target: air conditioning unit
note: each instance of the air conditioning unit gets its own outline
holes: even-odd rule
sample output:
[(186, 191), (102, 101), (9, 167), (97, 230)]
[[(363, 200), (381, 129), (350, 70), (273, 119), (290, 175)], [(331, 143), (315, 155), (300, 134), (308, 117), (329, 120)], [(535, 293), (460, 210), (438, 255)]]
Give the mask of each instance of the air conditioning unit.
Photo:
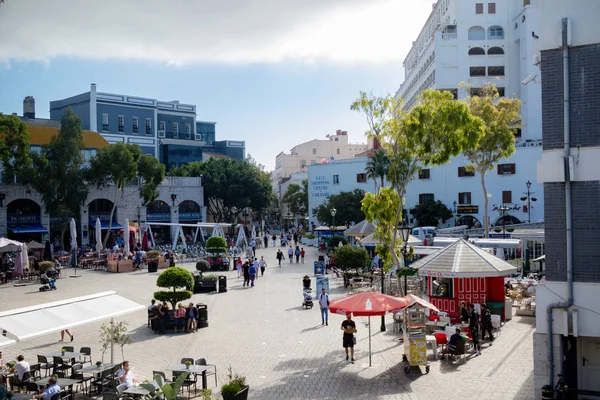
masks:
[(163, 130), (159, 130), (158, 133), (158, 137), (161, 138), (165, 138), (165, 131)]
[(202, 140), (201, 134), (195, 134), (195, 140)]

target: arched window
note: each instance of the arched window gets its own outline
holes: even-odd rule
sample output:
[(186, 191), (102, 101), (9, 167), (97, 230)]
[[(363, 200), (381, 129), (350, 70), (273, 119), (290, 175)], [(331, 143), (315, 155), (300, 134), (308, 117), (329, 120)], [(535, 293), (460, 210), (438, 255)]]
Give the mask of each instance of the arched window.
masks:
[(502, 55), (504, 54), (504, 50), (500, 47), (492, 47), (488, 49), (488, 55)]
[(485, 55), (485, 52), (483, 48), (478, 47), (474, 47), (470, 49), (469, 48), (468, 55)]
[(502, 27), (498, 26), (493, 26), (488, 29), (488, 39), (491, 40), (495, 40), (504, 39), (504, 32)]
[(471, 40), (485, 40), (485, 30), (483, 27), (479, 26), (474, 26), (468, 29), (468, 39)]

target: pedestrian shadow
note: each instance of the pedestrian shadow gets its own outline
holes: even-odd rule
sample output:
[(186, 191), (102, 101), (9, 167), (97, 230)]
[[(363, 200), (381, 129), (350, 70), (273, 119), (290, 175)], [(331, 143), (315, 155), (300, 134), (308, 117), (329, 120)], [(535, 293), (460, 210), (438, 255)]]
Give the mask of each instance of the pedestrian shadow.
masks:
[(315, 325), (315, 326), (303, 329), (301, 332), (302, 333), (304, 333), (312, 331), (323, 328), (325, 328), (325, 326), (321, 325)]

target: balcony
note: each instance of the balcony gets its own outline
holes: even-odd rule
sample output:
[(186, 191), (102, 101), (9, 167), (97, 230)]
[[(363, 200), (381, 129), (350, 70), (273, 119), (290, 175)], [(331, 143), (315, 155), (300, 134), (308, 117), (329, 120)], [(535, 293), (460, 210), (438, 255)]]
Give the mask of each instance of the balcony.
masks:
[(453, 40), (457, 39), (457, 32), (443, 32), (442, 35), (442, 39), (445, 40)]

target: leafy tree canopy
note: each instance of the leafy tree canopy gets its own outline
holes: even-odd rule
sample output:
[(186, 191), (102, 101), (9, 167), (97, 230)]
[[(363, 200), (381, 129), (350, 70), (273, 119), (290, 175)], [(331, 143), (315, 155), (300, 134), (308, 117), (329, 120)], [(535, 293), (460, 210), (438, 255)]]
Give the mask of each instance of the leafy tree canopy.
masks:
[(441, 221), (445, 221), (453, 217), (452, 211), (443, 203), (439, 200), (427, 199), (421, 204), (415, 206), (413, 214), (418, 222), (418, 226), (437, 226)]
[(30, 145), (29, 134), (26, 124), (16, 116), (10, 115), (11, 116), (0, 113), (0, 159), (4, 172), (6, 183), (12, 183), (15, 177), (22, 181), (25, 180), (26, 172), (32, 161), (30, 157)]
[(308, 180), (304, 179), (302, 182), (302, 188), (300, 185), (293, 183), (289, 185), (282, 199), (283, 202), (288, 204), (289, 209), (292, 214), (295, 215), (303, 216), (307, 215), (308, 207)]
[(215, 254), (219, 254), (223, 253), (227, 251), (227, 245), (226, 241), (223, 237), (217, 236), (212, 236), (207, 240), (207, 244), (206, 248), (208, 252)]
[(41, 153), (32, 153), (33, 164), (29, 171), (27, 180), (32, 187), (40, 193), (48, 214), (54, 217), (62, 217), (63, 231), (67, 228), (69, 217), (79, 218), (80, 208), (88, 195), (88, 188), (86, 180), (86, 170), (82, 153), (84, 146), (81, 119), (68, 107), (61, 118), (61, 127), (57, 135), (52, 137), (49, 144), (43, 146)]
[(474, 148), (466, 148), (463, 153), (471, 163), (471, 168), (480, 175), (481, 183), (484, 196), (484, 218), (485, 238), (489, 233), (488, 217), (488, 197), (485, 182), (485, 175), (487, 171), (492, 169), (501, 159), (509, 157), (515, 150), (515, 134), (517, 129), (521, 127), (521, 118), (520, 114), (521, 100), (499, 97), (498, 91), (494, 84), (481, 89), (479, 95), (467, 98), (467, 102), (473, 115), (478, 117), (483, 121), (484, 127), (483, 135)]
[(255, 210), (261, 210), (268, 207), (273, 197), (269, 174), (263, 171), (251, 158), (240, 161), (229, 158), (212, 158), (204, 162), (195, 162), (171, 169), (168, 175), (177, 176), (188, 176), (195, 177), (202, 176), (202, 184), (204, 189), (205, 203), (208, 208), (208, 212), (212, 215), (216, 222), (233, 222), (245, 207), (249, 207)]
[(364, 190), (356, 189), (351, 192), (341, 192), (335, 195), (329, 196), (325, 202), (313, 210), (313, 212), (319, 222), (325, 225), (330, 225), (332, 222), (331, 209), (334, 208), (337, 210), (335, 217), (335, 225), (339, 226), (344, 225), (348, 226), (350, 222), (359, 222), (365, 219), (365, 215), (361, 209), (361, 202), (365, 194)]
[(192, 292), (188, 290), (179, 291), (176, 289), (185, 288), (192, 288), (194, 285), (194, 279), (190, 272), (183, 268), (179, 267), (170, 267), (161, 273), (157, 279), (157, 286), (163, 288), (172, 288), (172, 291), (158, 291), (154, 293), (154, 298), (160, 301), (167, 301), (171, 303), (174, 310), (178, 302), (192, 298)]
[(390, 160), (386, 152), (382, 149), (377, 149), (367, 162), (365, 170), (368, 178), (374, 180), (376, 186), (379, 178), (380, 182), (380, 187), (384, 187), (384, 181), (389, 172), (390, 164)]
[(327, 246), (331, 248), (335, 248), (339, 247), (339, 243), (342, 242), (342, 245), (348, 245), (348, 243), (347, 239), (343, 236), (338, 235), (334, 235), (327, 241)]

